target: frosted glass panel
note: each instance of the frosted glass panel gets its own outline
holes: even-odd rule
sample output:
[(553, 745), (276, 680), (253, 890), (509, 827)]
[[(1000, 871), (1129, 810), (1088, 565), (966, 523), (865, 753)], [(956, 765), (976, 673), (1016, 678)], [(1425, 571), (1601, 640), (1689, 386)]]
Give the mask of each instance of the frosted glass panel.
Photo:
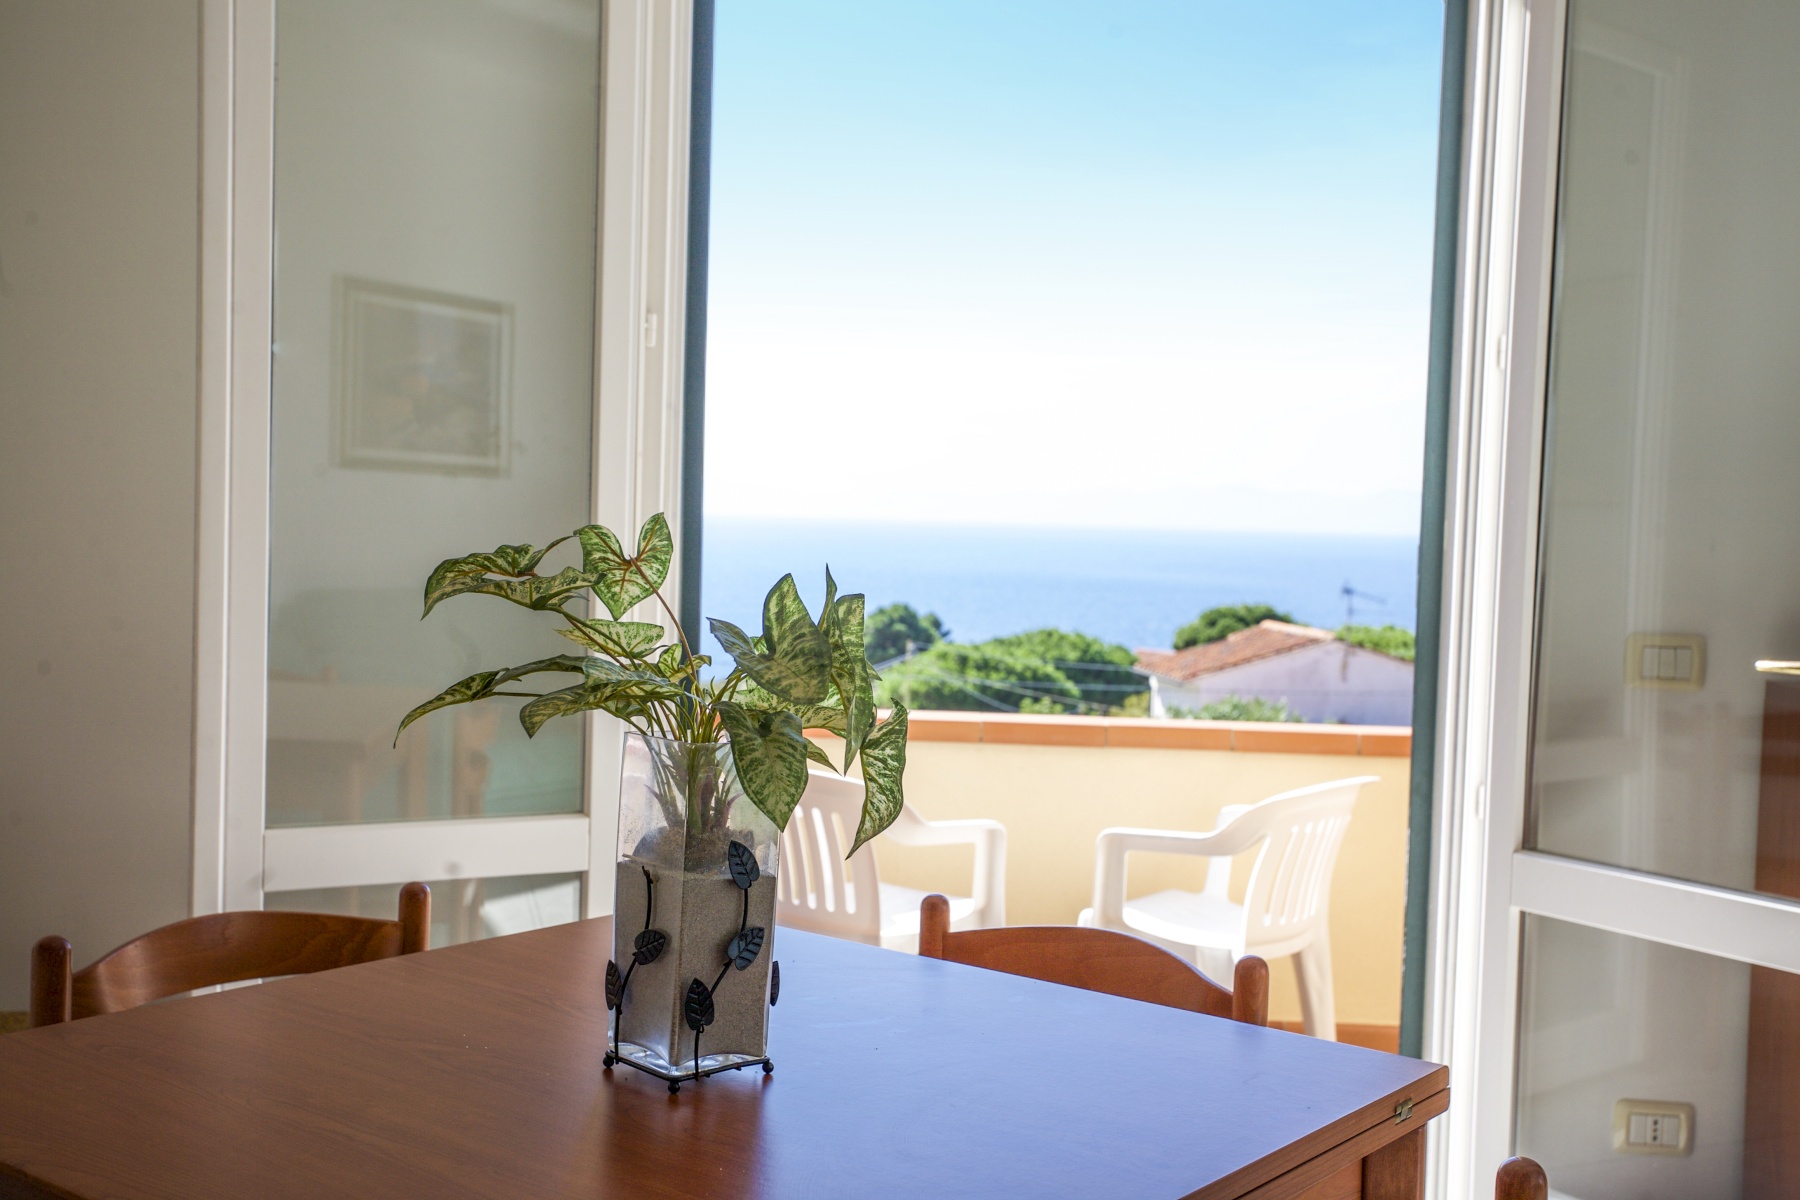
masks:
[[(581, 918), (580, 876), (549, 874), (500, 878), (427, 881), (432, 891), (431, 947), (435, 947), (524, 932)], [(386, 919), (397, 917), (400, 884), (376, 886), (298, 890), (268, 893), (265, 904), (266, 909), (325, 913)]]
[[(1794, 1194), (1768, 1184), (1778, 1165), (1780, 1128), (1767, 1107), (1760, 1121), (1752, 1114), (1746, 1139), (1746, 1095), (1768, 1095), (1747, 1079), (1747, 1066), (1756, 1060), (1767, 1073), (1785, 1047), (1775, 1024), (1752, 1018), (1753, 1003), (1765, 1010), (1793, 1003), (1795, 977), (1724, 959), (1544, 918), (1527, 917), (1520, 1032), (1517, 1151), (1543, 1163), (1556, 1193), (1580, 1200), (1732, 1200)], [(1685, 1153), (1677, 1142), (1657, 1153), (1642, 1119), (1634, 1129), (1627, 1117), (1624, 1148), (1614, 1144), (1619, 1101), (1628, 1101), (1627, 1112), (1693, 1106)], [(1664, 1140), (1683, 1132), (1671, 1127)]]
[(1800, 448), (1800, 353), (1800, 230), (1792, 198), (1800, 192), (1800, 71), (1800, 7), (1770, 0), (1726, 0), (1705, 6), (1574, 0), (1570, 13), (1549, 382), (1542, 595), (1529, 845), (1561, 854), (1725, 886), (1800, 896), (1800, 845), (1788, 844), (1789, 809), (1800, 815), (1800, 698), (1784, 697), (1782, 677), (1758, 672), (1758, 660), (1800, 660)]
[(284, 825), (577, 811), (581, 806), (581, 725), (555, 721), (528, 744), (511, 700), (432, 715), (389, 747), (400, 716), (465, 675), (566, 650), (542, 618), (484, 596), (453, 599), (420, 623), (422, 582), (441, 559), (507, 542), (544, 542), (585, 522), (590, 511), (599, 0), (282, 0), (277, 9), (275, 346), (273, 376), (268, 824)]

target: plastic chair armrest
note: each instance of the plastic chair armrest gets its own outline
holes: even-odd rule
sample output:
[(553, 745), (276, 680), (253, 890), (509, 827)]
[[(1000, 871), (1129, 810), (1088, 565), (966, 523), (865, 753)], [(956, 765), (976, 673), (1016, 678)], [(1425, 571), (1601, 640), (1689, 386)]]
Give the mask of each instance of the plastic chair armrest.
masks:
[(1126, 856), (1133, 851), (1175, 854), (1203, 857), (1229, 857), (1251, 847), (1265, 835), (1260, 831), (1234, 830), (1229, 825), (1223, 829), (1209, 833), (1128, 828), (1111, 828), (1102, 831), (1097, 840), (1094, 886), (1092, 904), (1096, 927), (1127, 931), (1123, 915), (1126, 884)]
[(884, 834), (899, 844), (916, 846), (969, 844), (976, 848), (972, 891), (977, 913), (977, 928), (1001, 927), (1005, 922), (1005, 885), (1006, 829), (1002, 823), (991, 819), (969, 819), (930, 821), (921, 819), (917, 821), (898, 821)]

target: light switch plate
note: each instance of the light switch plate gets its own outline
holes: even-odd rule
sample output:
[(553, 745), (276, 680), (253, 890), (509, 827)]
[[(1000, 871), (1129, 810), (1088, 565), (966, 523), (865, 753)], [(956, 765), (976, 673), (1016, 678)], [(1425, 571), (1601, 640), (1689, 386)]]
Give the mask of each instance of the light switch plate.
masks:
[(1684, 1156), (1692, 1153), (1695, 1108), (1689, 1103), (1630, 1099), (1621, 1099), (1615, 1103), (1613, 1147), (1616, 1152), (1670, 1156)]
[(1699, 690), (1704, 684), (1706, 659), (1705, 638), (1698, 635), (1639, 633), (1628, 635), (1625, 659), (1626, 682), (1629, 686), (1678, 690)]

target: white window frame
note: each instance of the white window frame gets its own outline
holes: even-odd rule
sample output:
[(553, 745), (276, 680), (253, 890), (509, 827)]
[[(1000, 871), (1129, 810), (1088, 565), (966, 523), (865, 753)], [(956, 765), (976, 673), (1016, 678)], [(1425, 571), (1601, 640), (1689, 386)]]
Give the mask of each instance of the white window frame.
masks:
[(1567, 0), (1471, 0), (1465, 98), (1454, 388), (1449, 446), (1443, 623), (1433, 859), (1433, 911), (1427, 962), (1425, 1057), (1450, 1065), (1453, 1103), (1434, 1133), (1429, 1171), (1432, 1196), (1488, 1195), (1499, 1163), (1513, 1151), (1522, 918), (1534, 914), (1758, 965), (1800, 972), (1800, 903), (1524, 850), (1538, 565), (1539, 512)]
[[(583, 871), (584, 912), (591, 917), (611, 912), (611, 870), (623, 726), (609, 715), (589, 714), (583, 811), (579, 814), (265, 829), (271, 340), (272, 331), (275, 0), (201, 0), (200, 327), (192, 913), (261, 908), (265, 891), (435, 879)], [(693, 0), (603, 0), (595, 334), (592, 519), (626, 532), (659, 510), (679, 529)], [(678, 608), (682, 580), (672, 576), (666, 592)], [(632, 616), (657, 620), (647, 605)]]

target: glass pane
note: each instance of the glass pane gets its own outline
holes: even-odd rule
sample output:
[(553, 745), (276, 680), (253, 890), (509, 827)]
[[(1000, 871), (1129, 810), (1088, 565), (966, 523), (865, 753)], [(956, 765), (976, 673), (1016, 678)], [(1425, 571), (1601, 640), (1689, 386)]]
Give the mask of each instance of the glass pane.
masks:
[(483, 596), (453, 599), (420, 624), (420, 593), (429, 570), (444, 558), (518, 541), (545, 542), (584, 523), (590, 510), (598, 84), (598, 0), (523, 5), (499, 0), (283, 0), (277, 13), (275, 347), (273, 374), (268, 822), (271, 826), (579, 810), (582, 746), (579, 722), (554, 722), (528, 745), (509, 701), (432, 715), (390, 747), (400, 715), (449, 684), (474, 672), (555, 654), (562, 643), (529, 613)]
[(1543, 850), (1736, 888), (1800, 894), (1798, 823), (1785, 815), (1800, 799), (1800, 757), (1790, 680), (1758, 671), (1758, 660), (1800, 660), (1800, 528), (1790, 518), (1800, 500), (1800, 362), (1792, 329), (1800, 315), (1800, 228), (1791, 211), (1800, 129), (1790, 116), (1800, 97), (1800, 7), (1736, 0), (1705, 6), (1645, 5), (1633, 0), (1575, 0), (1571, 8), (1552, 324), (1540, 641), (1537, 666), (1530, 844)]
[(1785, 1126), (1786, 1089), (1791, 1080), (1792, 1016), (1800, 1002), (1800, 976), (1545, 918), (1525, 919), (1516, 1149), (1544, 1164), (1555, 1194), (1583, 1200), (1775, 1200), (1795, 1195), (1795, 1143)]
[[(431, 946), (436, 947), (516, 933), (577, 920), (581, 914), (580, 876), (571, 873), (428, 882), (432, 892)], [(311, 889), (267, 893), (264, 908), (392, 919), (398, 914), (399, 884), (343, 888)]]

